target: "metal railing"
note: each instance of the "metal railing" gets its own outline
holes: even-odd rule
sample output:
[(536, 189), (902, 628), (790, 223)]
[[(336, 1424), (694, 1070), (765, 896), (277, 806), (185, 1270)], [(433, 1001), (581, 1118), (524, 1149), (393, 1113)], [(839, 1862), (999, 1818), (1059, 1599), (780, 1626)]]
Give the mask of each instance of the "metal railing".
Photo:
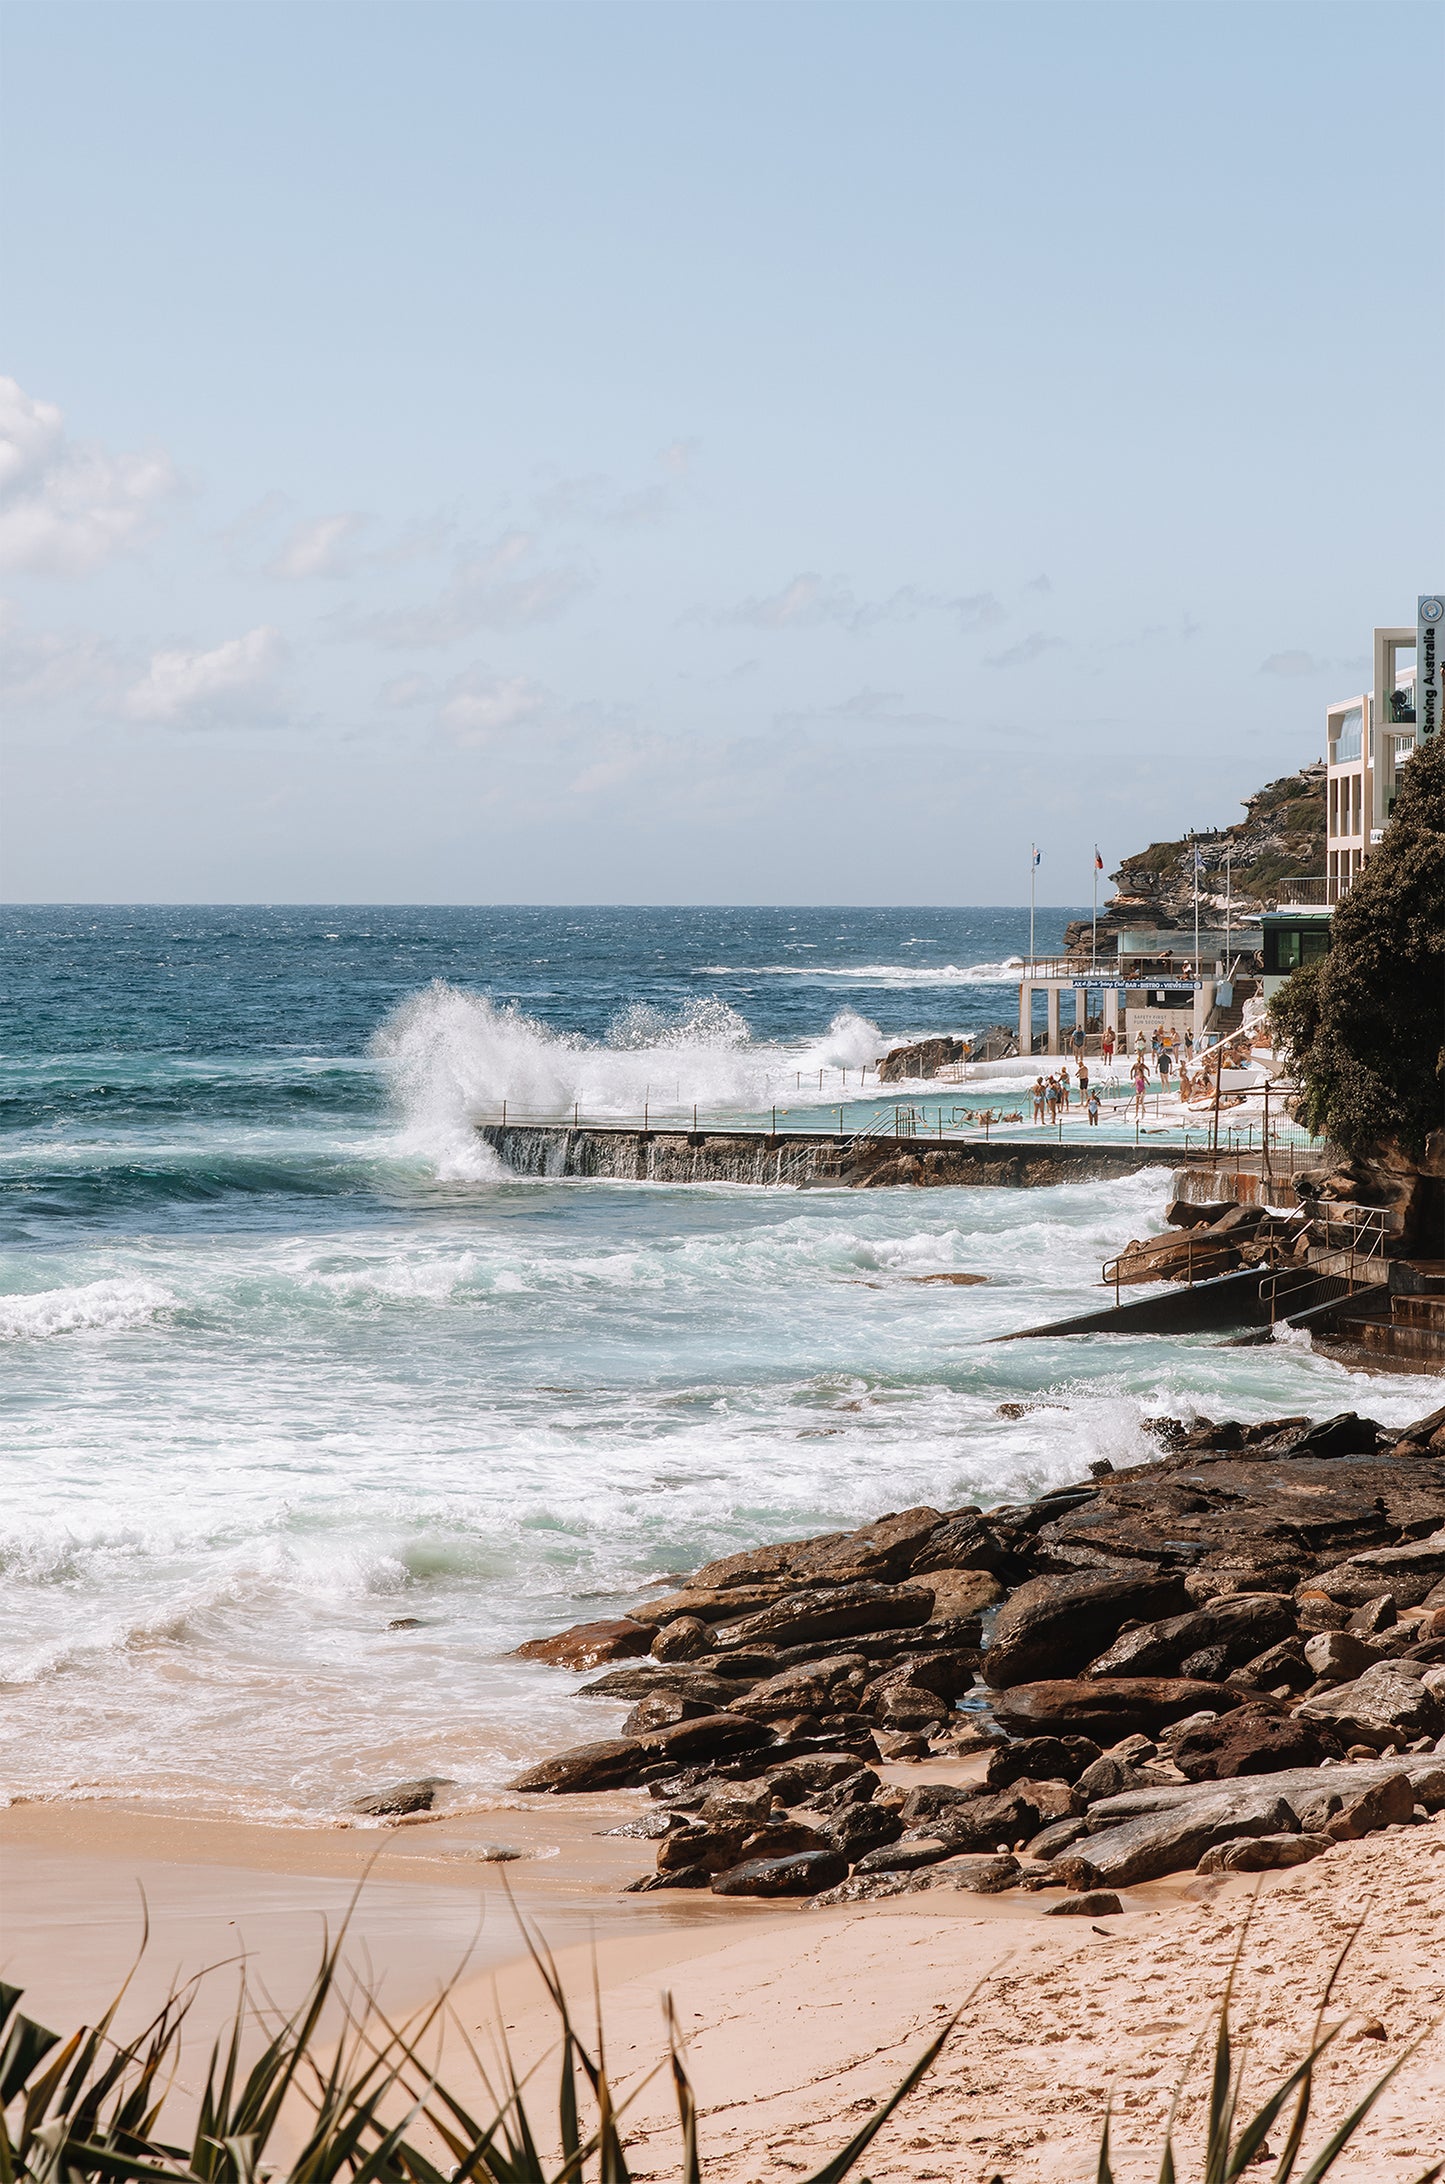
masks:
[[(1290, 1316), (1304, 1308), (1298, 1300), (1308, 1292), (1344, 1282), (1344, 1296), (1353, 1296), (1357, 1289), (1378, 1286), (1383, 1268), (1391, 1220), (1385, 1208), (1343, 1207), (1340, 1216), (1312, 1216), (1302, 1231), (1307, 1240), (1322, 1226), (1325, 1237), (1314, 1240), (1313, 1249), (1346, 1257), (1346, 1246), (1337, 1246), (1328, 1238), (1331, 1226), (1348, 1227), (1347, 1265), (1328, 1268), (1288, 1285), (1286, 1292)], [(1299, 1268), (1297, 1264), (1278, 1268), (1260, 1283), (1260, 1302), (1269, 1306), (1269, 1326), (1276, 1325), (1281, 1284)], [(1320, 1304), (1334, 1300), (1321, 1296)]]
[(1291, 876), (1280, 879), (1276, 901), (1279, 908), (1316, 908), (1329, 907), (1339, 902), (1350, 891), (1353, 875), (1347, 873), (1334, 876)]

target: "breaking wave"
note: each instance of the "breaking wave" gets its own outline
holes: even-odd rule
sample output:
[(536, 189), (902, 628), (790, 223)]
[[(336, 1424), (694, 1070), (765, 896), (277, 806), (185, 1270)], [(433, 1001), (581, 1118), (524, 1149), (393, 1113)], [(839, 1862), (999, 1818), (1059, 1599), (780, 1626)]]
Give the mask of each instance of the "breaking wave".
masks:
[(786, 1097), (794, 1106), (807, 1102), (809, 1073), (861, 1069), (876, 1060), (886, 1043), (878, 1026), (851, 1009), (839, 1012), (821, 1036), (796, 1046), (756, 1043), (743, 1016), (723, 1001), (697, 1001), (672, 1014), (648, 1004), (634, 1003), (614, 1018), (607, 1045), (552, 1030), (515, 1009), (439, 981), (400, 1004), (372, 1040), (372, 1052), (389, 1070), (400, 1126), (400, 1150), (429, 1160), (443, 1180), (498, 1180), (506, 1171), (476, 1135), (477, 1122), (498, 1120), (504, 1107), (513, 1120), (561, 1121), (576, 1112), (593, 1121), (636, 1119), (647, 1105), (660, 1116), (696, 1105), (711, 1116), (753, 1114)]
[(776, 964), (752, 966), (702, 965), (695, 976), (782, 977), (811, 981), (848, 982), (901, 989), (959, 985), (1015, 985), (1024, 964), (1018, 956), (1003, 960), (962, 966), (881, 964), (834, 966), (810, 964)]
[(118, 1278), (36, 1293), (0, 1296), (0, 1340), (25, 1341), (86, 1332), (108, 1332), (137, 1327), (174, 1305), (177, 1300), (159, 1284), (139, 1278)]

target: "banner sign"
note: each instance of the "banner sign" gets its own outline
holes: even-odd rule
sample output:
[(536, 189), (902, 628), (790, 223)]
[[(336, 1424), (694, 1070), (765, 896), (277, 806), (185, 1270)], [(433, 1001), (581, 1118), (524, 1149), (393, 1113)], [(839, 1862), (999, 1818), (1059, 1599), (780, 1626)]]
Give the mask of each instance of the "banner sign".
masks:
[(1441, 655), (1445, 641), (1445, 595), (1419, 595), (1417, 605), (1416, 693), (1415, 700), (1417, 738), (1423, 739), (1439, 731), (1445, 709), (1445, 658)]

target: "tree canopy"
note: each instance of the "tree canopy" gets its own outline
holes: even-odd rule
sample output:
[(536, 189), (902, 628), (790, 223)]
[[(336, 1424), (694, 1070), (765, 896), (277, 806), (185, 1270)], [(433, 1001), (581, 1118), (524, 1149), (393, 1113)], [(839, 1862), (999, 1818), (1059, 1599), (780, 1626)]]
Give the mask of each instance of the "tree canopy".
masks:
[(1445, 1123), (1445, 733), (1423, 742), (1403, 768), (1391, 821), (1381, 842), (1334, 913), (1330, 951), (1322, 961), (1295, 971), (1273, 999), (1272, 1015), (1290, 1049), (1301, 1083), (1303, 1120), (1352, 1156), (1391, 1144), (1418, 1161), (1428, 1134)]

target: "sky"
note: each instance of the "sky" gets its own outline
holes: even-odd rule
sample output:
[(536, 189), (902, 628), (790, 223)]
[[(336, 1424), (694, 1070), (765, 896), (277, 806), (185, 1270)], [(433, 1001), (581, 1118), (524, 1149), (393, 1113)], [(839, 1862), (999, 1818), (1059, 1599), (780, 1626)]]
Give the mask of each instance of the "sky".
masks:
[(1035, 841), (1041, 902), (1087, 902), (1095, 843), (1109, 868), (1151, 840), (1233, 821), (1245, 793), (1322, 755), (1324, 705), (1367, 684), (1370, 633), (1445, 581), (1439, 441), (1442, 308), (1438, 93), (1445, 76), (1445, 11), (1406, 2), (930, 0), (471, 0), (9, 1), (4, 28), (4, 384), (0, 391), (0, 606), (5, 724), (0, 891), (8, 901), (1003, 903), (1026, 901)]

